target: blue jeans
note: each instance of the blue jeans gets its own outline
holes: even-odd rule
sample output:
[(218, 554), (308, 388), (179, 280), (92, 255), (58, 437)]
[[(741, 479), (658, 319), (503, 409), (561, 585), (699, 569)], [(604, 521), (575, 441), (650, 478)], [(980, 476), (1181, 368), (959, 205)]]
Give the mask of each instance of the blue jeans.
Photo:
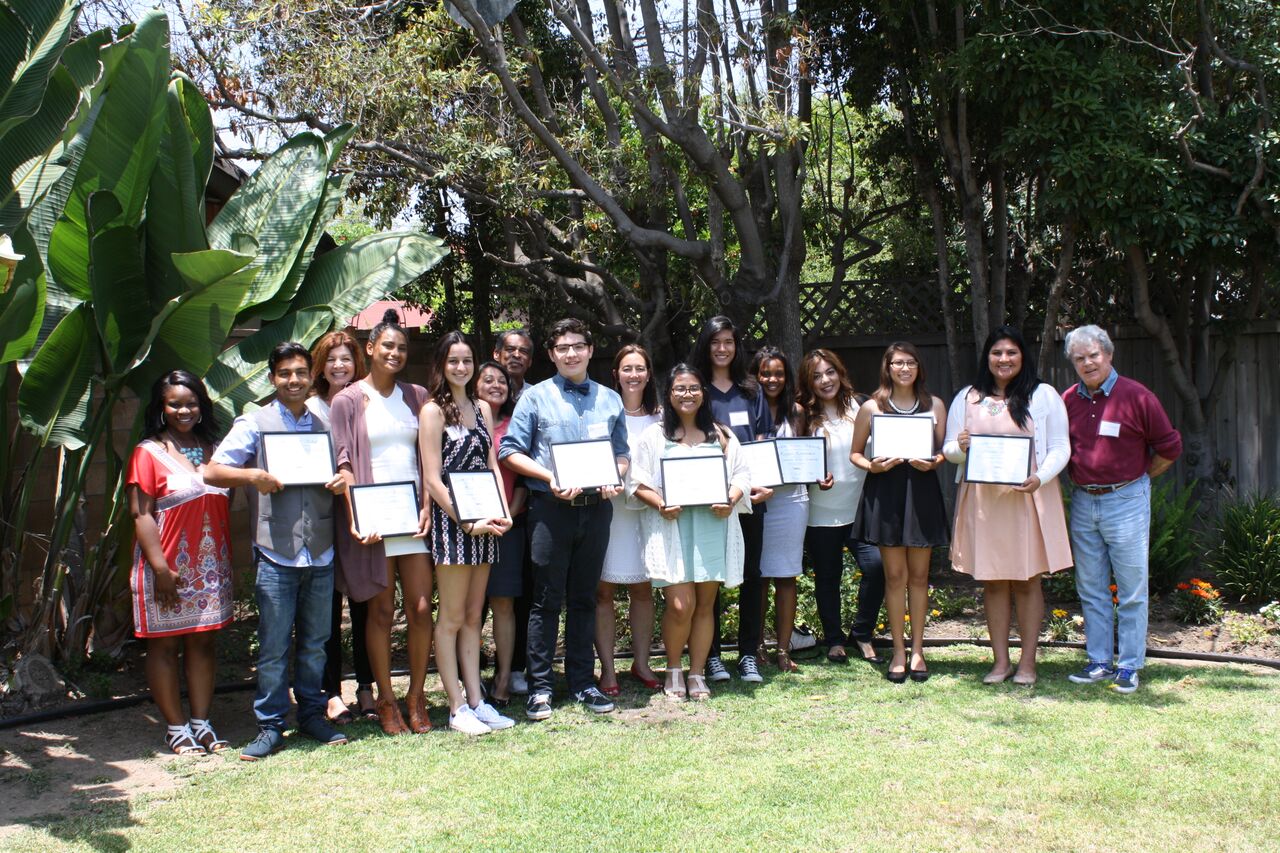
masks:
[[(1075, 561), (1077, 587), (1085, 621), (1086, 647), (1089, 660), (1111, 666), (1114, 652), (1113, 634), (1118, 619), (1118, 667), (1136, 670), (1144, 666), (1148, 613), (1148, 559), (1151, 513), (1149, 477), (1145, 476), (1115, 492), (1092, 495), (1078, 488), (1073, 490), (1070, 511), (1070, 538)], [(1114, 607), (1110, 587), (1114, 578), (1118, 603)]]
[(321, 685), (326, 657), (324, 647), (329, 637), (334, 583), (333, 564), (297, 568), (278, 565), (258, 555), (255, 590), (259, 613), (259, 648), (254, 709), (260, 728), (283, 729), (290, 704), (288, 669), (290, 644), (296, 634), (293, 688), (299, 724), (325, 711), (326, 698)]

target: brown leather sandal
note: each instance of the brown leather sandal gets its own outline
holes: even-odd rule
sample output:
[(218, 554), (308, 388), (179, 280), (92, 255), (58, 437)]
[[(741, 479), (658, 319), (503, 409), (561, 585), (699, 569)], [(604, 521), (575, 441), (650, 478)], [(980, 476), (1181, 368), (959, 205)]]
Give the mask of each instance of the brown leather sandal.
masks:
[(406, 704), (408, 712), (408, 727), (413, 733), (422, 734), (431, 731), (432, 725), (429, 720), (425, 696), (420, 693), (406, 697)]
[(375, 709), (377, 713), (379, 722), (385, 734), (396, 735), (409, 734), (410, 730), (406, 725), (400, 712), (397, 702), (393, 699), (385, 699), (379, 698), (375, 704)]

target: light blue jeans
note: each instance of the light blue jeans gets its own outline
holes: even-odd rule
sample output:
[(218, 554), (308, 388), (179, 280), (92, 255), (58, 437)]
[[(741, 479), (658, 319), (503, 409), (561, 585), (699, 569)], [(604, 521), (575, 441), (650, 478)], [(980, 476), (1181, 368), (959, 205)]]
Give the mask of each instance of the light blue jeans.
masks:
[(296, 634), (293, 687), (299, 723), (325, 711), (326, 698), (321, 685), (326, 656), (324, 646), (330, 634), (334, 573), (332, 564), (302, 568), (281, 566), (258, 556), (255, 590), (259, 613), (259, 648), (254, 709), (259, 727), (283, 730), (290, 705), (288, 669), (290, 644)]
[[(1111, 666), (1115, 652), (1113, 637), (1118, 620), (1118, 667), (1137, 670), (1144, 666), (1148, 617), (1148, 563), (1151, 513), (1149, 477), (1145, 476), (1115, 492), (1092, 495), (1078, 488), (1073, 490), (1070, 511), (1070, 539), (1075, 560), (1076, 582), (1085, 622), (1086, 646), (1089, 660)], [(1114, 581), (1118, 603), (1114, 607), (1110, 587)]]

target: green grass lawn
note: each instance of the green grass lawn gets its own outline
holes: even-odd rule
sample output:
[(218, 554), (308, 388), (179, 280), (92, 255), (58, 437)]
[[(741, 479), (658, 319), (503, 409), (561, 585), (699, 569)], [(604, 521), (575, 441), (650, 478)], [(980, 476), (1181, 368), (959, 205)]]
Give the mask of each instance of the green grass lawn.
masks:
[(987, 651), (963, 647), (931, 652), (934, 677), (925, 684), (890, 685), (872, 667), (810, 663), (798, 675), (781, 676), (770, 667), (767, 683), (753, 690), (736, 681), (705, 704), (669, 705), (626, 679), (619, 712), (599, 719), (560, 705), (553, 719), (470, 741), (440, 728), (429, 735), (388, 739), (363, 722), (350, 728), (357, 739), (345, 748), (325, 749), (291, 738), (288, 750), (254, 766), (227, 755), (212, 772), (192, 772), (175, 793), (133, 804), (131, 811), (83, 814), (9, 838), (19, 849), (509, 849), (513, 850), (818, 849), (1199, 850), (1280, 849), (1280, 677), (1229, 667), (1149, 666), (1139, 693), (1123, 698), (1099, 686), (1071, 686), (1064, 676), (1079, 664), (1078, 654), (1045, 651), (1036, 688), (982, 687)]

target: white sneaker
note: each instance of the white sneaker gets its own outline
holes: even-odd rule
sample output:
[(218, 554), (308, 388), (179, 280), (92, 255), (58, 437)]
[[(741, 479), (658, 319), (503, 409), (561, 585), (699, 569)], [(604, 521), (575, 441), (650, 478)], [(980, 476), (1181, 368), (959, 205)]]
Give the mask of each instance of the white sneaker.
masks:
[(510, 694), (528, 694), (528, 684), (525, 672), (513, 672), (510, 677), (509, 690)]
[(470, 736), (477, 736), (490, 733), (492, 729), (478, 718), (474, 710), (468, 706), (464, 704), (458, 711), (450, 714), (449, 725), (454, 730)]
[(482, 702), (472, 710), (475, 716), (490, 729), (495, 731), (509, 728), (515, 725), (515, 721), (511, 718), (504, 716), (492, 706), (486, 702)]

